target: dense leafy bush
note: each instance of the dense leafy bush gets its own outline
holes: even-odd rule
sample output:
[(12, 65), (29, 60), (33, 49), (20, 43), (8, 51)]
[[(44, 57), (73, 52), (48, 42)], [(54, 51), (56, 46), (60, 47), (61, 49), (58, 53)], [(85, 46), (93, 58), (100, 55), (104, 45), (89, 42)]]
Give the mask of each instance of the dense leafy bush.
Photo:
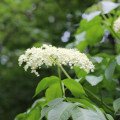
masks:
[[(118, 17), (120, 16), (119, 7), (120, 3), (115, 3), (108, 1), (103, 1), (98, 3), (87, 9), (83, 15), (83, 19), (80, 21), (80, 25), (77, 30), (75, 36), (75, 41), (68, 44), (66, 47), (70, 48), (75, 47), (79, 50), (86, 53), (91, 60), (95, 66), (95, 72), (88, 74), (84, 71), (78, 67), (74, 67), (74, 70), (69, 70), (69, 68), (64, 69), (62, 66), (58, 66), (62, 72), (67, 76), (61, 77), (61, 73), (58, 68), (59, 77), (53, 76), (43, 78), (39, 83), (36, 89), (35, 95), (34, 97), (42, 92), (44, 95), (41, 94), (40, 99), (36, 100), (32, 106), (32, 107), (27, 110), (28, 111), (17, 115), (16, 120), (37, 120), (41, 119), (56, 120), (66, 120), (70, 119), (77, 120), (108, 120), (119, 119), (120, 105), (120, 80), (119, 82), (120, 76), (119, 77), (120, 67), (120, 41), (119, 43), (120, 37), (120, 27), (119, 29), (120, 22)], [(116, 29), (116, 23), (118, 27), (116, 31)], [(116, 19), (118, 19), (118, 23), (117, 23)]]

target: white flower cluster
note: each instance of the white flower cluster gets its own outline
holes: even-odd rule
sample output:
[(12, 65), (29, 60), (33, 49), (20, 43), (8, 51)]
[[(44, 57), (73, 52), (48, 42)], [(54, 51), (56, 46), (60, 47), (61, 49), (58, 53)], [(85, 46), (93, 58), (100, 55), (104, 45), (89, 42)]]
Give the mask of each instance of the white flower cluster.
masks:
[(113, 25), (113, 28), (116, 33), (119, 32), (120, 32), (120, 17), (116, 20), (115, 21)]
[(24, 70), (25, 68), (25, 72), (29, 67), (31, 68), (31, 72), (36, 74), (38, 77), (39, 75), (37, 71), (38, 68), (41, 68), (42, 65), (47, 65), (45, 66), (49, 67), (53, 65), (59, 64), (60, 65), (68, 65), (72, 68), (74, 66), (79, 66), (82, 70), (83, 68), (86, 72), (93, 71), (94, 71), (94, 66), (90, 60), (89, 62), (89, 60), (85, 54), (79, 52), (78, 50), (74, 49), (59, 48), (49, 45), (43, 44), (42, 47), (38, 48), (32, 47), (34, 48), (28, 49), (26, 50), (25, 54), (24, 54), (20, 56), (18, 61), (20, 66), (24, 63), (25, 63)]

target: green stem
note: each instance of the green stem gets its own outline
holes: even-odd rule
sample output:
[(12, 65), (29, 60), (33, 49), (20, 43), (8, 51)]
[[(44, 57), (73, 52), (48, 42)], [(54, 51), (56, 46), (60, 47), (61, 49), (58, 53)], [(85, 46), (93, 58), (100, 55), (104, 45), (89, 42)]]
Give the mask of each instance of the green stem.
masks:
[(66, 76), (67, 78), (71, 79), (71, 78), (64, 68), (63, 67), (63, 66), (59, 64), (59, 66), (63, 72)]
[(61, 73), (59, 65), (58, 68), (58, 75), (60, 79), (60, 85), (62, 93), (62, 97), (64, 97), (64, 90), (61, 79)]
[(58, 75), (61, 80), (61, 71), (59, 65), (58, 67)]
[(102, 101), (102, 102), (100, 101), (102, 100), (93, 93), (91, 91), (84, 87), (85, 91), (89, 93), (90, 96), (94, 97), (94, 100), (95, 98), (98, 102), (102, 103), (102, 105), (103, 105), (109, 110), (112, 112), (114, 112), (113, 109), (112, 109)]
[(119, 38), (118, 34), (116, 34), (116, 33), (111, 26), (109, 26), (111, 31), (114, 35), (114, 37), (115, 35), (117, 39), (120, 40), (120, 36)]
[(62, 97), (65, 98), (65, 93), (64, 86), (61, 79), (61, 70), (59, 66), (58, 67), (58, 75), (60, 79), (60, 85), (62, 93)]

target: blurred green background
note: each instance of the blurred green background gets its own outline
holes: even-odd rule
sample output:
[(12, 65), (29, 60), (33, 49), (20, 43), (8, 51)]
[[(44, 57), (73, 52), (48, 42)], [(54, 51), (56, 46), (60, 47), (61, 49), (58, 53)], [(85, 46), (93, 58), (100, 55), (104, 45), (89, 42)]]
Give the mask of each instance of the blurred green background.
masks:
[(84, 12), (86, 8), (99, 1), (100, 0), (0, 0), (0, 120), (13, 120), (18, 113), (26, 111), (27, 108), (30, 107), (34, 100), (32, 97), (34, 95), (34, 91), (37, 84), (42, 77), (53, 75), (51, 74), (55, 72), (49, 69), (45, 69), (40, 71), (40, 77), (36, 77), (36, 76), (28, 72), (24, 72), (23, 68), (18, 66), (18, 59), (19, 55), (23, 53), (24, 50), (30, 47), (35, 46), (39, 46), (44, 43), (49, 43), (56, 46), (65, 46), (69, 43), (74, 41), (74, 35), (77, 28), (78, 28), (82, 13)]

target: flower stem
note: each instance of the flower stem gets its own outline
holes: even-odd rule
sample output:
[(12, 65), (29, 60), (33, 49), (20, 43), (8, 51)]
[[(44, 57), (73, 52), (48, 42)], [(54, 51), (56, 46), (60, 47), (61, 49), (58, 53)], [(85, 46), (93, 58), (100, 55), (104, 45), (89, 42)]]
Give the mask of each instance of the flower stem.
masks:
[(58, 75), (61, 80), (61, 71), (59, 65), (58, 67)]
[(63, 72), (66, 76), (67, 78), (71, 79), (71, 78), (64, 68), (63, 67), (63, 66), (59, 64), (59, 66)]
[(59, 65), (58, 67), (58, 75), (60, 79), (60, 85), (62, 93), (62, 97), (65, 97), (64, 87), (62, 83), (61, 76), (61, 71)]

